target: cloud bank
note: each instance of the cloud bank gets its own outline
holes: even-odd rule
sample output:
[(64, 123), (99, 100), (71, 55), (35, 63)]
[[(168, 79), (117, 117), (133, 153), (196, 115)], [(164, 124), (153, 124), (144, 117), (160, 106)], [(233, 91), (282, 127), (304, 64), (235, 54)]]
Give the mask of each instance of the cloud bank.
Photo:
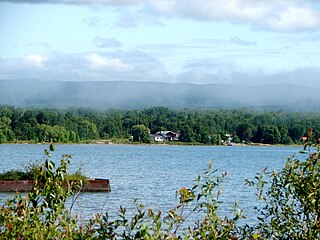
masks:
[(79, 54), (60, 54), (56, 53), (48, 54), (30, 54), (22, 58), (0, 59), (0, 79), (15, 79), (24, 78), (57, 81), (147, 81), (158, 82), (181, 83), (206, 84), (211, 83), (225, 83), (246, 85), (250, 85), (272, 83), (287, 83), (311, 86), (317, 86), (319, 81), (320, 69), (315, 67), (303, 67), (292, 70), (263, 74), (246, 73), (238, 70), (235, 64), (231, 61), (223, 61), (220, 59), (198, 59), (186, 61), (181, 71), (173, 73), (168, 71), (163, 63), (157, 59), (143, 52), (137, 51), (111, 51), (107, 52), (94, 52)]
[(199, 21), (225, 22), (246, 24), (255, 29), (264, 29), (281, 32), (293, 32), (315, 30), (320, 29), (320, 2), (311, 0), (216, 0), (150, 0), (146, 1), (138, 0), (41, 0), (5, 0), (6, 2), (19, 3), (42, 4), (69, 4), (91, 6), (109, 6), (119, 8), (123, 8), (119, 16), (119, 20), (116, 26), (129, 27), (134, 27), (142, 23), (161, 24), (160, 18), (176, 18), (191, 19)]
[(75, 54), (29, 54), (23, 58), (5, 59), (0, 60), (0, 79), (21, 78), (22, 75), (25, 78), (36, 78), (44, 80), (94, 81), (122, 80), (131, 81), (166, 81), (172, 78), (165, 69), (162, 63), (150, 56), (138, 51), (117, 51), (113, 52), (107, 52)]

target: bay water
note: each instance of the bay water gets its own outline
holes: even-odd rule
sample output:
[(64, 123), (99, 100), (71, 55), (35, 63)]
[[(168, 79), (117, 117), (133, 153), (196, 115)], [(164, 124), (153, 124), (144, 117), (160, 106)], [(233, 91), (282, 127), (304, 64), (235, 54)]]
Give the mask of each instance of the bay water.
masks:
[[(58, 163), (63, 154), (71, 154), (72, 158), (70, 166), (70, 173), (80, 169), (85, 175), (92, 178), (110, 178), (111, 192), (107, 193), (83, 193), (77, 200), (73, 211), (85, 219), (90, 218), (93, 213), (103, 213), (107, 211), (115, 214), (120, 205), (132, 210), (135, 209), (131, 200), (135, 199), (149, 208), (168, 210), (177, 204), (176, 191), (182, 187), (192, 187), (195, 179), (206, 169), (210, 161), (214, 161), (213, 168), (217, 169), (218, 173), (227, 172), (227, 176), (223, 184), (222, 203), (220, 210), (222, 214), (230, 214), (233, 210), (232, 206), (234, 202), (238, 201), (238, 208), (244, 210), (244, 214), (248, 217), (246, 221), (254, 221), (253, 207), (256, 203), (255, 190), (245, 185), (245, 179), (253, 180), (256, 173), (261, 171), (266, 167), (270, 170), (274, 169), (279, 170), (285, 165), (286, 160), (294, 154), (298, 155), (302, 147), (292, 146), (188, 146), (158, 145), (117, 145), (107, 144), (103, 145), (87, 144), (56, 144), (56, 149), (52, 154), (52, 159)], [(0, 172), (12, 169), (22, 169), (31, 162), (44, 160), (44, 151), (49, 145), (33, 144), (0, 144)], [(6, 199), (13, 194), (0, 193), (0, 199)]]

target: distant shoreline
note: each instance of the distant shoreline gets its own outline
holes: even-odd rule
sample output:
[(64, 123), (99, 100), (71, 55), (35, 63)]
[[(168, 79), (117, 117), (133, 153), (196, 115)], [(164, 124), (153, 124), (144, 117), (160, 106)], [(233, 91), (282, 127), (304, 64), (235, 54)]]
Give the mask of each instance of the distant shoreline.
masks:
[[(129, 145), (136, 146), (207, 146), (236, 147), (245, 147), (250, 146), (254, 147), (259, 146), (267, 147), (284, 146), (303, 146), (303, 144), (288, 144), (290, 145), (282, 144), (272, 144), (254, 143), (248, 144), (238, 143), (234, 143), (230, 146), (222, 144), (223, 145), (213, 145), (198, 143), (186, 143), (182, 142), (172, 143), (173, 142), (167, 143), (153, 143), (147, 144), (149, 143), (130, 142), (126, 143), (122, 142), (113, 142), (109, 140), (93, 140), (91, 141), (86, 141), (77, 143), (67, 142), (69, 143), (57, 142), (53, 144), (58, 145), (67, 145), (65, 144), (74, 145), (126, 145), (131, 146)], [(23, 141), (18, 141), (14, 142), (10, 142), (2, 143), (2, 145), (29, 145), (27, 144), (34, 145), (48, 145), (51, 143), (49, 142), (43, 142)]]

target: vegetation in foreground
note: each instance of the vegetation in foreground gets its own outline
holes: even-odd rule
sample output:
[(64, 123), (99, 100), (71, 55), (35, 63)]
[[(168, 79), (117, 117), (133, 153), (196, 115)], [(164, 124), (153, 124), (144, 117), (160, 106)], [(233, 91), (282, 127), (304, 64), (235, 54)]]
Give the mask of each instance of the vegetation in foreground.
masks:
[[(0, 180), (12, 180), (10, 181), (17, 180), (32, 180), (36, 179), (36, 171), (39, 171), (41, 168), (41, 166), (33, 166), (32, 168), (27, 170), (28, 171), (12, 169), (12, 170), (5, 171), (1, 173), (0, 174)], [(87, 177), (82, 174), (80, 170), (79, 170), (74, 173), (70, 174), (69, 173), (65, 175), (65, 180), (84, 180), (88, 179)]]
[[(79, 218), (71, 214), (72, 209), (67, 209), (65, 203), (67, 198), (77, 194), (81, 186), (81, 181), (77, 184), (66, 188), (62, 186), (70, 159), (66, 154), (62, 159), (60, 165), (56, 167), (49, 157), (49, 151), (45, 151), (46, 159), (39, 172), (35, 176), (38, 183), (33, 191), (25, 196), (17, 195), (13, 198), (7, 200), (0, 209), (0, 239), (320, 239), (320, 164), (319, 160), (320, 154), (319, 146), (311, 149), (312, 144), (308, 142), (305, 146), (306, 160), (299, 160), (293, 157), (288, 160), (284, 168), (279, 172), (269, 172), (265, 170), (256, 176), (254, 180), (247, 180), (247, 184), (256, 188), (258, 199), (261, 203), (256, 209), (256, 225), (239, 224), (239, 220), (245, 217), (242, 212), (236, 209), (233, 217), (222, 217), (217, 214), (221, 192), (219, 187), (226, 174), (217, 175), (217, 171), (213, 169), (211, 163), (206, 171), (196, 179), (194, 186), (190, 188), (181, 188), (177, 193), (178, 204), (168, 212), (156, 211), (152, 209), (145, 209), (141, 204), (136, 204), (138, 210), (134, 213), (127, 213), (126, 208), (120, 207), (117, 219), (110, 218), (108, 214), (95, 214), (92, 219), (84, 223), (80, 223)], [(191, 217), (199, 220), (191, 224), (187, 222)]]
[[(43, 169), (43, 165), (38, 162), (34, 162), (25, 167), (25, 170), (20, 170), (14, 169), (6, 171), (0, 173), (0, 180), (37, 180), (38, 176)], [(66, 172), (64, 175), (64, 179), (65, 181), (70, 180), (80, 180), (84, 181), (88, 179), (81, 171), (79, 168), (76, 172), (72, 173)], [(54, 146), (52, 143), (50, 146), (51, 151), (54, 151)], [(71, 156), (68, 155), (64, 156), (71, 160)], [(45, 155), (49, 155), (49, 154), (48, 150), (47, 152), (46, 150)], [(54, 163), (52, 167), (55, 167)]]
[(150, 143), (149, 134), (167, 130), (179, 133), (179, 142), (190, 144), (208, 144), (217, 145), (221, 144), (221, 140), (227, 140), (230, 134), (234, 136), (233, 141), (237, 143), (243, 142), (249, 142), (269, 144), (302, 144), (302, 136), (306, 136), (309, 128), (313, 126), (315, 136), (320, 137), (320, 113), (301, 113), (279, 111), (273, 112), (257, 111), (244, 109), (234, 110), (194, 110), (190, 109), (176, 110), (160, 107), (156, 107), (140, 110), (117, 110), (99, 111), (91, 109), (78, 108), (78, 109), (71, 108), (67, 110), (47, 109), (22, 109), (4, 105), (0, 106), (0, 143), (29, 142), (55, 142), (68, 143), (89, 142), (93, 140), (114, 140), (121, 143), (138, 142)]

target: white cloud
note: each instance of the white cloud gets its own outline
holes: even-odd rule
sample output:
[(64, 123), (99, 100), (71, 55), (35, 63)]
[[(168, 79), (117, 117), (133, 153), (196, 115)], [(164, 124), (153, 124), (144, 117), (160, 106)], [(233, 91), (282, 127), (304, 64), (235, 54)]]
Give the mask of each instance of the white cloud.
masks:
[(191, 18), (199, 20), (212, 21), (231, 21), (235, 20), (248, 21), (254, 21), (258, 20), (268, 12), (268, 8), (260, 4), (256, 4), (260, 1), (253, 3), (248, 6), (247, 1), (239, 0), (218, 0), (214, 1), (200, 0), (190, 0), (183, 3), (182, 0), (177, 0), (177, 5), (176, 3), (175, 8), (172, 12), (186, 18)]
[(171, 1), (165, 1), (165, 3), (169, 2), (170, 4), (161, 4), (151, 1), (150, 6), (153, 7), (154, 11), (160, 13), (165, 16), (175, 17), (190, 18), (203, 21), (220, 21), (236, 23), (249, 24), (255, 28), (259, 27), (268, 28), (272, 30), (285, 32), (309, 30), (320, 28), (320, 9), (312, 5), (313, 1), (287, 0), (254, 0), (217, 0), (213, 1), (209, 0), (176, 0), (174, 5)]
[(176, 8), (176, 4), (178, 4), (178, 1), (172, 0), (164, 0), (160, 1), (149, 1), (148, 6), (150, 8), (157, 12), (162, 13), (166, 13), (164, 14), (168, 15), (172, 14), (174, 9)]
[(271, 82), (282, 82), (298, 84), (305, 84), (311, 86), (317, 86), (320, 69), (316, 63), (307, 65), (302, 65), (298, 68), (283, 70), (279, 69), (275, 72), (265, 72), (261, 71), (257, 72), (239, 67), (238, 63), (230, 61), (226, 59), (213, 59), (209, 58), (197, 59), (191, 59), (185, 62), (181, 70), (176, 71), (169, 74), (163, 63), (152, 56), (140, 51), (116, 51), (110, 52), (79, 54), (52, 54), (47, 57), (40, 54), (32, 54), (20, 59), (18, 58), (6, 59), (2, 58), (0, 62), (0, 79), (21, 78), (48, 80), (92, 81), (115, 81), (119, 80), (132, 81), (182, 82), (197, 83), (224, 83), (247, 84), (257, 84)]
[(143, 2), (142, 0), (18, 0), (20, 1), (14, 0), (2, 0), (3, 2), (22, 3), (41, 4), (72, 4), (76, 5), (80, 4), (89, 5), (95, 4), (104, 5), (118, 6), (129, 5), (134, 5)]
[(78, 54), (60, 54), (56, 53), (49, 56), (47, 60), (39, 54), (35, 54), (22, 58), (1, 58), (0, 65), (0, 79), (17, 78), (36, 78), (44, 80), (59, 80), (82, 81), (115, 81), (119, 80), (132, 81), (170, 81), (171, 77), (166, 70), (164, 66), (160, 61), (149, 55), (139, 51), (116, 51), (109, 52)]
[(193, 19), (199, 21), (227, 22), (236, 23), (247, 24), (254, 28), (262, 28), (275, 31), (286, 32), (300, 31), (318, 29), (320, 28), (320, 12), (319, 3), (316, 7), (315, 1), (289, 0), (205, 0), (164, 0), (160, 1), (156, 0), (144, 1), (144, 5), (141, 4), (141, 8), (134, 14), (128, 15), (123, 15), (122, 18), (125, 17), (128, 23), (137, 22), (137, 16), (142, 15), (140, 11), (145, 11), (145, 16), (156, 17)]
[(39, 68), (41, 68), (45, 65), (44, 64), (48, 59), (49, 58), (41, 54), (30, 54), (28, 55), (24, 58), (24, 60), (27, 65)]
[(87, 55), (86, 58), (89, 62), (91, 67), (94, 68), (100, 68), (107, 67), (115, 71), (125, 72), (130, 71), (134, 69), (132, 65), (123, 63), (120, 59), (116, 58), (109, 58), (101, 56), (100, 55), (96, 53), (94, 53)]
[[(297, 31), (314, 30), (320, 28), (320, 5), (318, 0), (41, 0), (21, 0), (18, 3), (22, 2), (43, 4), (47, 3), (64, 4), (74, 4), (91, 6), (95, 5), (104, 6), (110, 6), (118, 9), (119, 19), (115, 26), (132, 27), (137, 26), (137, 23), (150, 24), (162, 24), (160, 18), (176, 18), (193, 19), (199, 21), (218, 21), (236, 23), (247, 24), (254, 28), (260, 28), (269, 29), (275, 31), (290, 32)], [(87, 23), (94, 26), (102, 24), (99, 18), (91, 18), (86, 20)], [(13, 0), (5, 0), (9, 2), (17, 3), (18, 2)]]
[(290, 32), (302, 30), (314, 29), (319, 28), (320, 24), (320, 13), (319, 9), (318, 11), (308, 8), (301, 8), (293, 7), (285, 10), (272, 17), (267, 20), (267, 25), (271, 28), (279, 31)]

